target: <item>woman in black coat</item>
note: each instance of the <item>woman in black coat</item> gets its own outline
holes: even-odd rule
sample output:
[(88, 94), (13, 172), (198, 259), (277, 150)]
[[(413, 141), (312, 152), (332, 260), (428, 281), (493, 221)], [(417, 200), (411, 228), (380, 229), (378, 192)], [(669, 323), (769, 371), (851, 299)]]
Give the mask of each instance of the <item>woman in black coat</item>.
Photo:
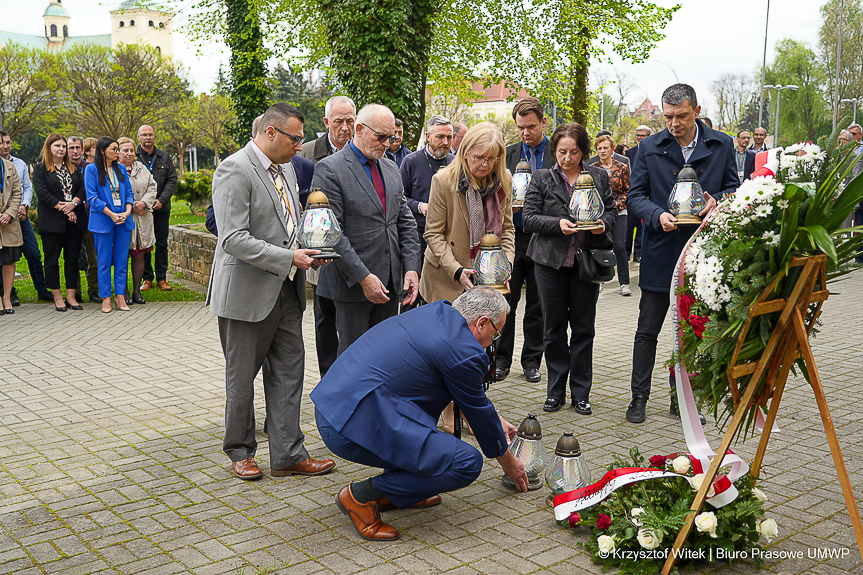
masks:
[[(76, 301), (75, 292), (80, 278), (78, 264), (83, 232), (87, 225), (87, 215), (83, 205), (86, 197), (83, 181), (83, 176), (68, 156), (65, 138), (57, 134), (51, 134), (46, 138), (41, 155), (43, 161), (34, 168), (33, 179), (34, 190), (38, 198), (38, 226), (43, 246), (45, 275), (47, 286), (53, 294), (56, 310), (64, 312), (69, 308), (80, 311), (83, 307)], [(62, 297), (60, 286), (59, 260), (63, 252), (66, 287), (66, 299)]]
[[(577, 413), (589, 416), (592, 412), (589, 395), (592, 384), (592, 355), (599, 285), (579, 278), (579, 257), (581, 248), (612, 248), (609, 232), (617, 220), (617, 210), (605, 171), (582, 163), (590, 156), (590, 141), (584, 128), (576, 123), (560, 125), (551, 138), (551, 151), (557, 162), (552, 169), (540, 169), (534, 173), (528, 189), (523, 210), (524, 231), (533, 234), (526, 254), (536, 263), (535, 272), (544, 321), (544, 342), (548, 378), (547, 399), (542, 410), (551, 412), (559, 410), (566, 399), (566, 381), (568, 375), (573, 405)], [(589, 232), (577, 230), (569, 214), (569, 205), (576, 180), (583, 170), (591, 175), (603, 201), (605, 211), (600, 219), (603, 228)], [(571, 330), (571, 338), (567, 343), (567, 324)]]

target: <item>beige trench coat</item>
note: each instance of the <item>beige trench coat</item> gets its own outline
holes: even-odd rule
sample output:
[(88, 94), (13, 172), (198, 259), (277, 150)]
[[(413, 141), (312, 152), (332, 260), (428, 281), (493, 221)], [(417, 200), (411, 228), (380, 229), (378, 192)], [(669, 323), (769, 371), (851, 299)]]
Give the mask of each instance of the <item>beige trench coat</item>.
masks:
[(2, 195), (0, 195), (0, 214), (8, 214), (12, 219), (10, 223), (5, 226), (0, 226), (0, 248), (23, 246), (23, 237), (18, 216), (18, 211), (22, 198), (22, 189), (17, 170), (12, 162), (1, 158), (4, 170), (4, 183)]
[[(427, 246), (420, 282), (420, 295), (429, 303), (444, 299), (451, 302), (464, 291), (463, 286), (453, 278), (459, 267), (470, 268), (473, 264), (473, 260), (470, 256), (470, 239), (466, 198), (464, 194), (445, 185), (442, 176), (439, 172), (433, 176), (429, 198), (429, 205), (424, 236)], [(511, 263), (514, 258), (515, 246), (512, 205), (512, 193), (504, 190), (500, 194), (500, 204), (502, 215), (502, 248)]]
[(157, 184), (151, 174), (143, 163), (136, 160), (132, 165), (130, 173), (130, 182), (134, 195), (135, 202), (141, 201), (145, 203), (147, 210), (143, 216), (138, 214), (133, 210), (132, 214), (135, 225), (135, 229), (132, 233), (129, 250), (139, 250), (151, 247), (155, 244), (155, 240), (152, 208), (157, 196)]

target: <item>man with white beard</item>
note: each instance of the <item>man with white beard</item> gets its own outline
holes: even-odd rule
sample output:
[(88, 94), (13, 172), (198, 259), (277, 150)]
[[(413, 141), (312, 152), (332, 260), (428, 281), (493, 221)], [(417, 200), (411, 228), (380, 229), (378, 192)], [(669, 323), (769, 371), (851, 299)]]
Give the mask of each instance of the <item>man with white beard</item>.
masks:
[[(454, 155), (450, 152), (454, 134), (453, 126), (450, 120), (440, 115), (435, 115), (430, 118), (426, 131), (426, 145), (421, 149), (406, 156), (402, 162), (400, 170), (408, 206), (416, 221), (422, 257), (425, 255), (426, 243), (423, 237), (425, 226), (432, 177), (454, 159)], [(402, 312), (419, 305), (419, 301), (411, 305), (402, 305)]]

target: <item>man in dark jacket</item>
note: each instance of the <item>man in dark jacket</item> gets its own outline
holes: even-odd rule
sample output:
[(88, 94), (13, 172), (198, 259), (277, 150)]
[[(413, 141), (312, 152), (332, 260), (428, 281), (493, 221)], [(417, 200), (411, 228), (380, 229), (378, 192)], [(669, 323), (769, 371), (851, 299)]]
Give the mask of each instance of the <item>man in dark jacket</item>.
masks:
[[(627, 202), (629, 211), (644, 221), (644, 234), (640, 280), (641, 295), (638, 324), (634, 342), (631, 385), (632, 399), (626, 414), (627, 420), (633, 423), (643, 423), (650, 391), (658, 338), (669, 306), (669, 295), (674, 266), (684, 246), (697, 227), (690, 225), (678, 226), (677, 219), (668, 210), (668, 199), (676, 180), (676, 175), (688, 162), (696, 172), (702, 187), (707, 195), (707, 204), (701, 215), (707, 215), (716, 205), (717, 199), (735, 191), (740, 183), (734, 161), (734, 146), (731, 137), (707, 127), (697, 118), (700, 111), (694, 90), (686, 84), (674, 84), (663, 93), (662, 103), (667, 129), (642, 141), (634, 164)], [(676, 402), (672, 401), (671, 412), (676, 416), (678, 411)]]
[(404, 125), (402, 120), (396, 118), (395, 123), (396, 123), (395, 140), (391, 141), (389, 148), (386, 152), (386, 156), (397, 164), (400, 169), (402, 162), (406, 156), (414, 152), (404, 145), (403, 140)]
[(153, 221), (155, 237), (155, 272), (148, 253), (145, 259), (145, 267), (142, 290), (150, 289), (154, 281), (159, 288), (168, 291), (174, 289), (167, 283), (167, 274), (169, 262), (168, 253), (168, 240), (170, 221), (170, 200), (175, 190), (177, 183), (177, 173), (171, 157), (166, 151), (157, 149), (154, 144), (155, 136), (153, 127), (144, 125), (139, 128), (137, 136), (140, 143), (137, 149), (137, 159), (145, 165), (152, 175), (157, 185), (157, 197), (153, 205)]
[[(520, 361), (527, 381), (533, 383), (540, 381), (541, 377), (539, 369), (543, 354), (543, 322), (542, 309), (535, 277), (534, 261), (526, 255), (532, 234), (524, 231), (521, 210), (517, 209), (512, 217), (515, 228), (515, 254), (510, 282), (510, 293), (506, 296), (510, 311), (496, 347), (496, 379), (501, 380), (508, 376), (514, 355), (516, 314), (523, 286), (527, 289), (523, 315), (523, 330), (524, 340)], [(514, 175), (519, 162), (524, 159), (530, 163), (532, 171), (552, 168), (555, 163), (550, 144), (543, 131), (546, 121), (542, 104), (536, 98), (525, 98), (516, 104), (512, 113), (521, 141), (506, 147), (506, 167)]]

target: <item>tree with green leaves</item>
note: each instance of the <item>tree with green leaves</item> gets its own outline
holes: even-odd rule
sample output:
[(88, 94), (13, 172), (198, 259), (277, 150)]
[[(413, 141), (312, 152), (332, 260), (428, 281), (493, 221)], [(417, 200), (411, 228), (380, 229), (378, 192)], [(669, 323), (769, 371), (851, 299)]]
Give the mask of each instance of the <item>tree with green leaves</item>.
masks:
[[(236, 125), (237, 117), (232, 108), (230, 100), (217, 94), (210, 95), (201, 95), (198, 99), (196, 121), (200, 142), (214, 151), (215, 156), (214, 163), (217, 167), (220, 162), (220, 152), (225, 151), (230, 153), (238, 148), (237, 143), (229, 136), (229, 127)], [(239, 141), (245, 142), (248, 135)]]
[[(825, 72), (825, 92), (830, 95), (829, 99), (832, 104), (835, 82), (837, 46), (838, 48), (840, 5), (844, 5), (842, 44), (842, 54), (839, 72), (839, 99), (856, 99), (863, 96), (863, 28), (863, 7), (860, 0), (829, 0), (820, 8), (823, 20), (819, 33), (819, 42), (820, 60)], [(845, 111), (840, 107), (840, 117)]]
[(825, 98), (826, 74), (817, 57), (808, 44), (787, 38), (777, 42), (775, 60), (766, 70), (766, 84), (798, 85), (799, 89), (795, 91), (783, 90), (780, 99), (779, 129), (781, 142), (773, 142), (777, 146), (781, 144), (788, 145), (801, 141), (813, 141), (819, 136), (829, 133), (832, 127), (832, 119), (828, 115), (829, 106)]
[(159, 124), (156, 132), (159, 145), (169, 144), (175, 151), (180, 160), (178, 166), (179, 176), (182, 177), (184, 170), (184, 159), (187, 149), (194, 145), (199, 136), (198, 117), (198, 110), (200, 101), (196, 98), (186, 96), (174, 102), (169, 106), (167, 116), (163, 122)]
[[(258, 0), (220, 0), (224, 9), (224, 37), (231, 50), (231, 58), (230, 95), (237, 118), (237, 123), (231, 130), (235, 139), (241, 142), (244, 135), (249, 133), (254, 119), (270, 106), (270, 85), (266, 61), (269, 55), (263, 44), (264, 34), (260, 23)], [(212, 5), (217, 2), (207, 2)]]
[(93, 45), (76, 47), (63, 53), (61, 81), (62, 95), (67, 103), (57, 121), (62, 122), (65, 130), (73, 130), (85, 135), (118, 137), (135, 135), (141, 124), (157, 125), (168, 117), (170, 105), (185, 94), (186, 83), (170, 60), (164, 58), (152, 47), (133, 45), (121, 45), (114, 49)]
[(325, 103), (334, 93), (324, 77), (313, 82), (298, 70), (280, 63), (274, 69), (275, 81), (274, 100), (286, 102), (298, 108), (304, 116), (304, 134), (307, 141), (317, 138), (317, 134), (327, 131), (324, 119)]
[[(377, 101), (390, 107), (406, 124), (405, 143), (416, 144), (425, 115), (426, 87), (432, 85), (434, 94), (451, 93), (469, 99), (471, 79), (490, 84), (505, 81), (516, 83), (541, 99), (558, 102), (559, 108), (569, 108), (571, 120), (587, 123), (590, 112), (588, 77), (591, 60), (605, 60), (607, 47), (623, 58), (636, 62), (645, 60), (656, 43), (664, 37), (661, 32), (679, 6), (663, 8), (644, 0), (551, 0), (541, 3), (434, 0), (237, 0), (198, 0), (190, 31), (197, 39), (211, 38), (214, 33), (254, 40), (259, 30), (274, 41), (269, 50), (280, 56), (291, 55), (292, 62), (306, 69), (323, 68), (359, 106)], [(257, 19), (235, 17), (227, 27), (218, 17), (238, 5), (255, 6)], [(246, 67), (259, 60), (256, 49), (249, 46), (251, 57), (236, 62)], [(246, 28), (244, 33), (235, 26), (241, 21)]]
[(18, 135), (39, 125), (57, 107), (59, 78), (57, 58), (48, 52), (29, 49), (12, 44), (0, 48), (0, 125), (4, 131), (8, 132), (14, 141)]

